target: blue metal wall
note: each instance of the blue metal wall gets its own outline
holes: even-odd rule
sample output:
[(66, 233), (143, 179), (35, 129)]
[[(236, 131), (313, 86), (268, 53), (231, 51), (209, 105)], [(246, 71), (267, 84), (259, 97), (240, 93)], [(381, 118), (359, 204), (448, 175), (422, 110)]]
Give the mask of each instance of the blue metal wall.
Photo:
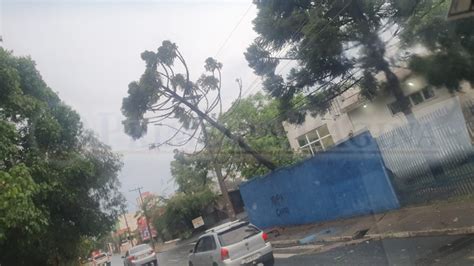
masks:
[(367, 131), (342, 143), (327, 151), (293, 166), (279, 169), (265, 176), (255, 178), (241, 185), (240, 191), (251, 222), (260, 227), (265, 228), (280, 225), (295, 225), (335, 219), (384, 211), (399, 208), (399, 203), (388, 177), (376, 141)]

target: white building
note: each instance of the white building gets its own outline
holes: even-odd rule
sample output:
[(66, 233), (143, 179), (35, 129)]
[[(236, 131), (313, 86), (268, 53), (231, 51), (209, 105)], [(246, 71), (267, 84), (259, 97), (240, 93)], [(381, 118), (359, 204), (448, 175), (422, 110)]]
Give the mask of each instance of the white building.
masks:
[[(330, 110), (326, 114), (313, 117), (308, 114), (303, 124), (297, 125), (283, 122), (291, 147), (296, 151), (310, 155), (326, 149), (345, 140), (351, 135), (368, 129), (372, 136), (376, 137), (407, 122), (403, 113), (399, 112), (394, 104), (396, 98), (388, 92), (382, 92), (372, 101), (368, 101), (361, 95), (358, 87), (353, 87), (332, 101)], [(471, 103), (468, 107), (462, 109), (472, 138), (474, 130), (474, 91), (467, 82), (463, 84), (462, 90), (452, 94), (445, 88), (434, 88), (428, 85), (425, 78), (411, 74), (409, 70), (399, 68), (394, 70), (401, 82), (404, 93), (410, 100), (413, 113), (417, 118), (433, 111), (449, 99), (454, 98), (459, 99), (460, 106), (467, 106), (463, 103)], [(379, 80), (383, 80), (383, 76), (379, 75)]]

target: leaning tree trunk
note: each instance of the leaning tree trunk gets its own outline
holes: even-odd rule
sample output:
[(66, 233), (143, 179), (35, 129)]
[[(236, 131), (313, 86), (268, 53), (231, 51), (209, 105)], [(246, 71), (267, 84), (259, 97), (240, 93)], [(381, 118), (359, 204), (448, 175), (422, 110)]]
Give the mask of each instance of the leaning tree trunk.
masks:
[(277, 168), (275, 164), (256, 151), (247, 144), (243, 138), (239, 136), (234, 134), (226, 127), (210, 117), (210, 116), (202, 111), (196, 106), (186, 100), (175, 92), (171, 90), (165, 88), (167, 93), (171, 94), (173, 98), (184, 104), (194, 112), (202, 119), (208, 122), (212, 126), (218, 130), (235, 143), (241, 148), (242, 148), (244, 152), (252, 156), (260, 163), (270, 170), (274, 170)]
[(224, 178), (222, 174), (222, 170), (221, 166), (216, 163), (215, 165), (214, 163), (214, 168), (218, 181), (218, 183), (222, 193), (225, 205), (226, 210), (230, 220), (232, 221), (236, 220), (236, 214), (226, 186)]
[[(229, 193), (226, 186), (224, 177), (222, 174), (222, 168), (217, 161), (210, 162), (213, 166), (218, 182), (223, 198), (226, 212), (231, 221), (237, 220), (236, 219), (236, 215), (234, 207), (230, 199)], [(209, 150), (214, 151), (216, 150), (212, 143), (209, 139), (207, 129), (203, 121), (201, 119), (200, 123), (205, 141), (209, 148)], [(219, 156), (219, 154), (213, 154), (211, 155), (213, 156), (215, 155), (215, 157)]]

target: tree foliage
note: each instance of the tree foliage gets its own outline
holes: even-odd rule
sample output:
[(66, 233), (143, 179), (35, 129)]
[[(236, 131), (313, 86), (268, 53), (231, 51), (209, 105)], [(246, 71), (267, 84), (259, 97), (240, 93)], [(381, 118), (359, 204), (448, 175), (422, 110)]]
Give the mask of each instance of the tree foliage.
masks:
[[(258, 152), (269, 158), (279, 167), (291, 164), (298, 160), (298, 156), (294, 154), (290, 146), (284, 129), (282, 123), (282, 119), (279, 113), (279, 101), (275, 100), (261, 93), (256, 94), (240, 100), (229, 110), (220, 117), (220, 121), (237, 134), (238, 134)], [(228, 177), (240, 177), (250, 178), (267, 173), (267, 169), (244, 153), (232, 142), (225, 138), (217, 131), (212, 131), (211, 136), (216, 145), (210, 145), (216, 149), (208, 153), (214, 153), (215, 161), (220, 164)]]
[(440, 87), (444, 86), (451, 91), (460, 90), (462, 81), (467, 81), (471, 83), (471, 87), (474, 87), (474, 17), (453, 21), (446, 21), (446, 15), (449, 7), (450, 1), (435, 0), (426, 1), (420, 2), (415, 13), (411, 16), (407, 18), (408, 22), (402, 32), (401, 37), (403, 44), (406, 48), (412, 48), (413, 46), (420, 45), (429, 51), (426, 55), (421, 56), (416, 54), (409, 55), (409, 67), (415, 72), (425, 76), (430, 84)]
[[(187, 194), (209, 188), (212, 183), (211, 175), (214, 171), (214, 165), (218, 164), (225, 173), (223, 178), (232, 178), (241, 177), (250, 178), (267, 173), (268, 169), (243, 152), (236, 144), (226, 138), (217, 130), (209, 130), (208, 143), (203, 143), (204, 149), (196, 153), (188, 154), (182, 151), (175, 150), (175, 159), (171, 163), (171, 172), (180, 192)], [(231, 108), (220, 116), (219, 121), (231, 130), (242, 137), (260, 153), (270, 158), (279, 166), (289, 165), (299, 159), (291, 150), (279, 113), (279, 102), (261, 93), (257, 93), (234, 103)]]
[(108, 231), (116, 219), (118, 208), (122, 202), (121, 194), (117, 190), (119, 185), (117, 177), (121, 164), (119, 157), (94, 137), (92, 133), (84, 130), (78, 114), (60, 100), (58, 96), (45, 84), (31, 59), (23, 57), (16, 57), (1, 48), (0, 53), (0, 146), (0, 251), (0, 265), (28, 265), (65, 264), (77, 260), (82, 238), (96, 236)]
[[(437, 33), (433, 34), (438, 25), (437, 20), (442, 20), (442, 25), (449, 25), (444, 18), (433, 16), (432, 12), (435, 6), (445, 0), (416, 1), (396, 0), (387, 1), (359, 0), (322, 0), (312, 1), (260, 0), (255, 2), (258, 9), (257, 17), (254, 21), (254, 29), (259, 35), (245, 53), (247, 60), (256, 73), (264, 78), (264, 87), (272, 96), (281, 100), (288, 121), (299, 123), (303, 121), (305, 112), (312, 111), (313, 115), (327, 111), (329, 101), (357, 83), (362, 90), (362, 94), (371, 99), (376, 95), (378, 90), (387, 89), (394, 95), (401, 108), (407, 115), (411, 113), (410, 103), (401, 88), (399, 79), (392, 70), (391, 63), (387, 58), (387, 42), (396, 36), (387, 36), (387, 29), (397, 29), (394, 34), (405, 32), (405, 41), (425, 43), (429, 46), (440, 42), (443, 37), (448, 40), (444, 33), (444, 26)], [(430, 57), (423, 60), (414, 57), (411, 66), (415, 71), (424, 72), (430, 76), (432, 81), (438, 84), (449, 85), (450, 81), (439, 81), (439, 69), (426, 70), (426, 65), (436, 66), (442, 58), (437, 57), (438, 61)], [(301, 93), (305, 94), (308, 102), (304, 107), (298, 108), (291, 104), (291, 100)], [(289, 59), (293, 61), (294, 65), (285, 77), (277, 67)], [(468, 22), (460, 22), (459, 31), (468, 31), (473, 29)], [(385, 82), (377, 82), (374, 76), (382, 72), (385, 77)], [(451, 62), (459, 57), (449, 55)], [(466, 76), (472, 72), (464, 71), (461, 75)], [(424, 32), (422, 27), (432, 27)], [(431, 38), (436, 35), (437, 41)], [(455, 83), (448, 87), (456, 87)]]
[[(171, 162), (171, 173), (178, 187), (178, 193), (169, 199), (153, 205), (152, 218), (153, 223), (162, 236), (169, 239), (188, 235), (192, 229), (191, 220), (202, 215), (205, 210), (213, 207), (217, 196), (212, 192), (211, 186), (215, 182), (211, 179), (217, 163), (225, 174), (223, 178), (233, 178), (243, 176), (250, 178), (265, 173), (269, 170), (257, 162), (250, 156), (244, 153), (236, 144), (225, 137), (220, 131), (211, 129), (207, 132), (208, 142), (204, 144), (206, 148), (196, 153), (189, 154), (175, 149), (175, 160)], [(258, 93), (233, 104), (231, 109), (221, 115), (218, 121), (242, 137), (259, 152), (270, 158), (279, 166), (290, 164), (298, 158), (292, 153), (283, 127), (278, 117), (278, 102), (262, 94)]]
[[(190, 73), (185, 59), (179, 50), (176, 44), (169, 41), (163, 41), (161, 46), (155, 51), (145, 51), (141, 55), (146, 64), (146, 70), (139, 80), (129, 84), (128, 96), (123, 99), (122, 106), (122, 112), (126, 118), (123, 122), (125, 132), (133, 138), (140, 138), (146, 133), (148, 124), (163, 125), (161, 121), (172, 120), (179, 123), (179, 127), (170, 138), (152, 146), (155, 148), (163, 145), (184, 146), (194, 138), (206, 138), (206, 127), (212, 127), (218, 130), (235, 143), (246, 153), (252, 156), (259, 162), (270, 169), (274, 169), (275, 165), (248, 145), (240, 136), (235, 134), (214, 118), (222, 112), (221, 85), (221, 74), (222, 64), (212, 58), (206, 59), (204, 67), (206, 72), (195, 82), (190, 81)], [(187, 136), (184, 141), (176, 142), (176, 137), (181, 134)]]
[(168, 199), (161, 204), (158, 204), (151, 208), (151, 220), (159, 235), (166, 240), (177, 238), (189, 237), (193, 229), (192, 220), (203, 215), (206, 209), (212, 208), (217, 197), (209, 188), (202, 188), (204, 189), (190, 193), (185, 193), (179, 192)]
[(175, 150), (174, 161), (170, 162), (171, 172), (175, 182), (178, 186), (178, 191), (187, 194), (191, 194), (195, 192), (201, 191), (209, 188), (212, 182), (210, 175), (213, 171), (211, 167), (211, 158), (204, 153), (196, 154), (191, 154), (191, 155)]

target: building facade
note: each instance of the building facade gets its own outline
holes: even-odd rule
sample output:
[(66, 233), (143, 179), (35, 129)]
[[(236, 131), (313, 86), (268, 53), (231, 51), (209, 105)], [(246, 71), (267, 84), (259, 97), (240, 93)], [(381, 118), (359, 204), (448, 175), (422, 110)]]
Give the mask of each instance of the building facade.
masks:
[[(397, 107), (394, 96), (387, 92), (380, 92), (373, 101), (368, 101), (362, 96), (358, 87), (353, 87), (334, 99), (329, 110), (325, 114), (314, 117), (308, 114), (304, 123), (297, 125), (286, 122), (283, 123), (288, 139), (293, 150), (311, 156), (318, 152), (323, 151), (345, 140), (354, 134), (367, 130), (375, 137), (407, 123), (406, 117)], [(429, 85), (423, 77), (411, 74), (409, 70), (396, 68), (395, 73), (399, 78), (405, 95), (409, 98), (414, 116), (418, 118), (435, 110), (447, 102), (446, 100), (453, 98), (457, 99), (466, 119), (466, 124), (473, 140), (474, 133), (474, 109), (470, 103), (474, 103), (474, 91), (467, 82), (462, 84), (461, 92), (451, 93), (445, 88), (435, 88)], [(384, 80), (381, 76), (378, 80)]]

